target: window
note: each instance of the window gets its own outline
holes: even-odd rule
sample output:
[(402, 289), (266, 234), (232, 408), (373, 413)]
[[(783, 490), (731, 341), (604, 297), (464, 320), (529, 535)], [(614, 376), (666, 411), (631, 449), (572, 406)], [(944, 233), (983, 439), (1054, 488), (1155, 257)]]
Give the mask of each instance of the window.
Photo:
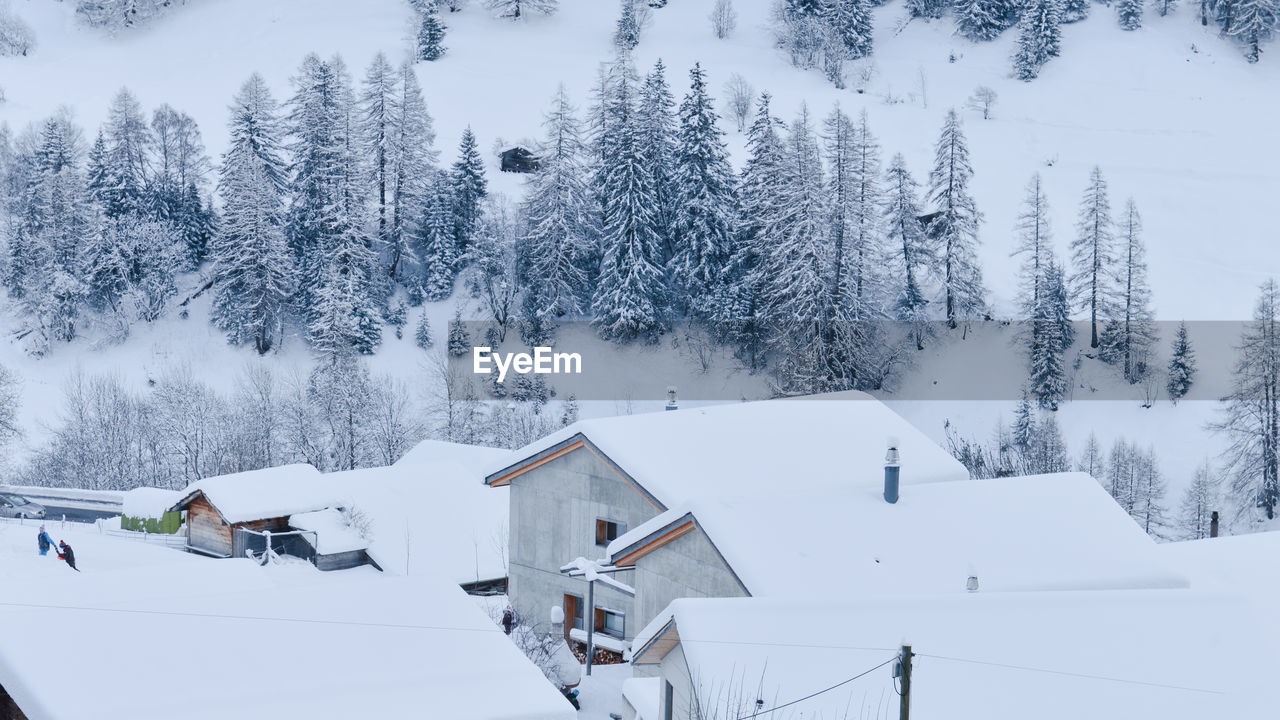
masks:
[(674, 714), (674, 688), (670, 682), (664, 680), (663, 720), (673, 720)]
[(626, 532), (626, 528), (625, 524), (614, 521), (598, 518), (596, 522), (595, 532), (597, 545), (602, 546), (607, 545), (618, 537)]
[(566, 625), (568, 629), (574, 629), (585, 630), (584, 611), (584, 602), (581, 597), (568, 594), (564, 594), (564, 608), (566, 616)]
[(600, 633), (621, 639), (625, 637), (625, 614), (607, 609), (595, 608), (595, 630)]

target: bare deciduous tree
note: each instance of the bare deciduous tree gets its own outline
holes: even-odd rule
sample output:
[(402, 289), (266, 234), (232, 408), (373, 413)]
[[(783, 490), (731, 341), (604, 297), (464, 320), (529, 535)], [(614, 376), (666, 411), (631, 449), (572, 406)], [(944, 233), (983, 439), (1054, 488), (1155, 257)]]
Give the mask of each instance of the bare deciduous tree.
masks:
[(710, 15), (713, 31), (718, 39), (728, 39), (736, 29), (737, 15), (731, 0), (716, 0)]
[(729, 115), (735, 120), (740, 133), (745, 131), (746, 125), (751, 113), (755, 91), (749, 82), (740, 74), (734, 73), (729, 79), (725, 86), (726, 100)]
[(979, 86), (968, 99), (969, 108), (982, 112), (984, 120), (990, 119), (991, 114), (991, 110), (997, 99), (997, 95), (995, 91), (989, 87), (985, 86)]

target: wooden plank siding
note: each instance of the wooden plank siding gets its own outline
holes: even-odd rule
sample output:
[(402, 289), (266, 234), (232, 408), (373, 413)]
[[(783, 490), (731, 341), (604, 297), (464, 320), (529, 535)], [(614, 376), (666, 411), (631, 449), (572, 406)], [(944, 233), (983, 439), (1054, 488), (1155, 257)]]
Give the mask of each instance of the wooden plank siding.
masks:
[(187, 520), (189, 545), (204, 551), (225, 556), (231, 556), (233, 549), (233, 531), (231, 526), (224, 521), (221, 515), (203, 495), (199, 495), (189, 503)]

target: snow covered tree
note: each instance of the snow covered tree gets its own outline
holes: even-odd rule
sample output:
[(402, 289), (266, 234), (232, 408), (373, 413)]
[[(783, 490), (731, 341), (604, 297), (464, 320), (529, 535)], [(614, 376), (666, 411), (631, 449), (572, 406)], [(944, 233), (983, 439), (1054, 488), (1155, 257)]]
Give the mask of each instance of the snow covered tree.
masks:
[(1022, 459), (1022, 472), (1029, 474), (1059, 473), (1069, 470), (1068, 448), (1063, 437), (1059, 423), (1053, 414), (1048, 414), (1038, 421), (1037, 430), (1031, 441), (1030, 446)]
[(310, 342), (324, 357), (333, 358), (355, 351), (366, 354), (372, 353), (381, 340), (378, 308), (371, 300), (373, 280), (371, 273), (376, 267), (376, 257), (369, 247), (367, 236), (352, 224), (345, 222), (320, 276), (308, 316), (307, 332)]
[(429, 315), (425, 310), (420, 316), (415, 329), (415, 333), (414, 337), (415, 343), (420, 349), (427, 350), (433, 347), (433, 342), (429, 318)]
[(1207, 461), (1196, 469), (1192, 481), (1184, 491), (1178, 514), (1178, 522), (1182, 540), (1189, 540), (1205, 539), (1211, 536), (1212, 514), (1221, 510), (1221, 479), (1214, 471), (1211, 465)]
[(519, 283), (517, 264), (517, 239), (521, 234), (514, 209), (504, 197), (500, 195), (488, 199), (468, 259), (474, 270), (469, 274), (467, 284), (472, 297), (480, 300), (483, 307), (488, 311), (493, 324), (493, 336), (485, 338), (495, 346), (505, 341), (507, 332), (515, 319), (521, 287)]
[(1140, 237), (1141, 219), (1131, 198), (1127, 203), (1120, 228), (1121, 232), (1117, 276), (1118, 283), (1115, 316), (1106, 324), (1100, 343), (1100, 355), (1105, 361), (1122, 365), (1124, 377), (1131, 383), (1136, 383), (1145, 375), (1150, 349), (1155, 340), (1155, 330), (1150, 305), (1150, 293), (1146, 278), (1145, 249)]
[(1013, 60), (1014, 75), (1021, 80), (1028, 81), (1035, 79), (1043, 65), (1051, 58), (1058, 56), (1061, 42), (1061, 24), (1063, 20), (1061, 0), (1031, 0), (1022, 12), (1015, 54)]
[(736, 28), (737, 20), (737, 13), (732, 4), (732, 0), (716, 0), (709, 18), (712, 24), (713, 31), (718, 39), (726, 39), (731, 36)]
[(1061, 23), (1072, 23), (1080, 21), (1087, 17), (1091, 3), (1090, 0), (1061, 0)]
[(614, 37), (615, 44), (622, 52), (628, 52), (638, 45), (640, 37), (640, 23), (636, 13), (635, 0), (621, 0), (621, 10)]
[(763, 314), (764, 304), (758, 267), (767, 248), (766, 229), (776, 223), (781, 211), (777, 188), (783, 161), (783, 148), (778, 132), (783, 123), (771, 114), (769, 94), (763, 92), (757, 105), (755, 118), (747, 134), (747, 158), (739, 183), (739, 225), (728, 266), (712, 292), (712, 326), (721, 339), (737, 348), (737, 353), (754, 370), (763, 358), (766, 331)]
[(551, 15), (558, 9), (559, 0), (485, 0), (487, 6), (495, 17), (514, 20), (518, 20), (531, 14)]
[(1246, 48), (1245, 55), (1249, 62), (1255, 63), (1260, 59), (1262, 43), (1269, 39), (1280, 25), (1280, 3), (1275, 0), (1238, 0), (1235, 4), (1234, 12), (1224, 24), (1225, 32), (1243, 42)]
[(912, 17), (929, 19), (942, 17), (947, 7), (948, 3), (944, 0), (908, 0), (907, 4), (907, 8)]
[(214, 269), (214, 297), (211, 318), (233, 343), (251, 342), (261, 355), (275, 346), (282, 335), (284, 318), (296, 281), (293, 263), (283, 232), (284, 194), (287, 182), (282, 151), (282, 129), (275, 102), (261, 76), (254, 74), (241, 88), (232, 103), (229, 125), (230, 141), (220, 169), (219, 188), (223, 201), (223, 223), (210, 251)]
[(1179, 327), (1172, 344), (1170, 361), (1168, 367), (1168, 377), (1166, 389), (1171, 400), (1175, 402), (1186, 396), (1194, 381), (1196, 370), (1195, 354), (1190, 341), (1187, 327), (1185, 321), (1180, 323)]
[(706, 314), (710, 308), (699, 307), (728, 263), (735, 223), (734, 214), (733, 174), (713, 100), (708, 93), (705, 76), (699, 63), (690, 70), (691, 87), (680, 106), (679, 124), (674, 153), (674, 187), (671, 196), (675, 203), (672, 236), (673, 251), (668, 266), (679, 296), (677, 304), (699, 314)]
[(590, 300), (591, 288), (598, 267), (599, 211), (587, 182), (586, 151), (577, 118), (565, 89), (562, 85), (558, 90), (549, 113), (544, 117), (545, 139), (539, 148), (539, 169), (528, 182), (524, 211), (528, 222), (524, 239), (523, 275), (538, 316), (550, 320), (581, 314)]
[(1135, 30), (1140, 28), (1142, 24), (1143, 6), (1143, 0), (1118, 0), (1116, 7), (1118, 21), (1121, 27), (1126, 30)]
[(1176, 4), (1176, 0), (1156, 0), (1155, 7), (1157, 13), (1162, 17), (1166, 16), (1171, 12), (1172, 12)]
[(994, 39), (1007, 27), (1006, 23), (1008, 12), (1005, 0), (954, 0), (952, 9), (956, 19), (957, 28), (960, 33), (971, 40), (978, 41), (986, 41)]
[(435, 2), (431, 2), (427, 8), (420, 12), (418, 33), (416, 39), (416, 59), (424, 61), (434, 61), (442, 58), (447, 49), (444, 44), (444, 40), (447, 28), (440, 19), (438, 8)]
[(1088, 474), (1096, 479), (1101, 478), (1105, 464), (1105, 460), (1095, 432), (1091, 431), (1080, 457), (1076, 464), (1076, 470)]
[(113, 218), (125, 214), (144, 215), (149, 210), (148, 203), (149, 154), (152, 143), (152, 137), (138, 101), (128, 89), (122, 89), (114, 98), (108, 110), (108, 117), (104, 130), (105, 149), (104, 166), (106, 181), (99, 198), (107, 216)]
[(35, 35), (29, 24), (11, 10), (7, 3), (0, 5), (0, 57), (9, 56), (26, 56), (35, 48), (36, 40)]
[(1031, 388), (1041, 407), (1050, 410), (1056, 410), (1068, 388), (1064, 359), (1064, 355), (1074, 341), (1074, 334), (1069, 315), (1070, 303), (1061, 268), (1050, 252), (1045, 259), (1039, 295), (1032, 308), (1029, 350)]
[(871, 56), (873, 48), (873, 26), (870, 0), (831, 0), (826, 12), (828, 22), (843, 44), (849, 58), (858, 58)]
[(1010, 431), (1010, 438), (1013, 448), (1024, 455), (1030, 450), (1038, 429), (1036, 412), (1029, 388), (1025, 384), (1021, 390), (1019, 401), (1014, 411), (1014, 418)]
[(166, 103), (154, 111), (151, 124), (152, 136), (154, 140), (152, 172), (148, 182), (152, 214), (157, 218), (171, 222), (183, 237), (187, 246), (187, 265), (193, 267), (203, 260), (213, 225), (212, 213), (205, 213), (206, 205), (200, 194), (211, 168), (196, 122), (189, 115), (176, 111)]
[(424, 189), (418, 221), (415, 254), (421, 266), (420, 286), (423, 296), (429, 300), (439, 300), (447, 297), (451, 294), (461, 258), (461, 252), (455, 240), (455, 221), (453, 197), (448, 174), (437, 171)]
[(1090, 184), (1081, 203), (1076, 237), (1071, 244), (1073, 271), (1069, 276), (1070, 287), (1077, 306), (1089, 313), (1091, 328), (1091, 348), (1099, 348), (1101, 327), (1110, 317), (1114, 306), (1114, 294), (1107, 275), (1115, 259), (1115, 242), (1110, 214), (1110, 207), (1106, 183), (1099, 168), (1095, 167), (1091, 173)]
[(968, 189), (973, 173), (969, 160), (967, 146), (955, 109), (949, 111), (936, 147), (934, 168), (930, 176), (930, 199), (938, 209), (927, 230), (939, 245), (944, 287), (946, 318), (951, 328), (957, 327), (959, 320), (975, 317), (985, 310), (985, 291), (976, 255), (978, 243), (977, 231), (981, 216)]
[(1231, 480), (1232, 491), (1245, 507), (1251, 504), (1263, 510), (1267, 519), (1274, 519), (1280, 499), (1280, 290), (1275, 281), (1269, 279), (1261, 287), (1261, 295), (1255, 308), (1253, 321), (1244, 330), (1234, 368), (1231, 392), (1225, 397), (1224, 417), (1211, 427), (1225, 435), (1230, 443), (1223, 455), (1223, 471)]
[(882, 201), (879, 146), (871, 131), (865, 109), (854, 123), (837, 107), (824, 124), (826, 158), (828, 169), (828, 193), (830, 200), (830, 223), (833, 246), (832, 299), (835, 307), (848, 309), (854, 319), (864, 320), (880, 314), (884, 279), (880, 266), (885, 253), (883, 225), (881, 215)]
[(592, 302), (593, 322), (603, 338), (619, 342), (637, 339), (653, 342), (665, 330), (667, 290), (660, 262), (660, 238), (655, 228), (656, 193), (641, 136), (642, 130), (636, 110), (634, 73), (626, 65), (615, 70), (607, 108), (609, 133), (601, 139), (604, 159), (600, 187), (603, 215), (603, 254), (600, 273)]
[(1033, 315), (1033, 309), (1039, 305), (1044, 265), (1051, 251), (1052, 243), (1049, 222), (1049, 210), (1040, 175), (1035, 173), (1027, 186), (1027, 194), (1016, 224), (1017, 238), (1013, 256), (1024, 256), (1021, 270), (1020, 299), (1028, 317)]
[(398, 96), (388, 120), (387, 162), (386, 181), (390, 198), (386, 235), (390, 258), (388, 273), (392, 278), (400, 278), (405, 260), (413, 258), (412, 237), (414, 218), (423, 202), (423, 197), (438, 172), (435, 165), (439, 155), (434, 148), (435, 136), (432, 118), (428, 113), (419, 83), (410, 63), (405, 63), (399, 71)]
[(465, 254), (469, 247), (471, 236), (478, 224), (481, 212), (481, 203), (488, 194), (483, 161), (479, 153), (477, 141), (471, 129), (466, 127), (458, 150), (458, 158), (453, 165), (450, 175), (450, 190), (453, 203), (454, 227), (454, 240), (459, 254)]
[(899, 320), (908, 325), (917, 350), (922, 350), (930, 331), (927, 308), (929, 302), (925, 289), (926, 276), (936, 265), (935, 249), (919, 220), (921, 214), (918, 204), (918, 185), (911, 175), (902, 154), (896, 154), (891, 162), (885, 180), (887, 199), (885, 218), (888, 245), (891, 249), (891, 267), (901, 283), (892, 289), (895, 293), (894, 313)]
[(665, 67), (660, 58), (641, 86), (637, 108), (638, 135), (641, 151), (645, 156), (654, 191), (653, 227), (659, 238), (660, 255), (659, 260), (665, 267), (674, 252), (673, 237), (677, 196), (675, 158), (676, 128), (676, 103), (665, 76)]
[(455, 310), (455, 315), (448, 328), (448, 354), (453, 357), (462, 357), (472, 352), (472, 340), (466, 326), (461, 316), (461, 308)]
[(378, 240), (383, 247), (390, 247), (388, 208), (391, 189), (389, 179), (392, 163), (391, 159), (393, 138), (392, 119), (397, 112), (398, 94), (397, 87), (399, 79), (383, 53), (378, 52), (367, 71), (358, 97), (356, 109), (358, 121), (360, 151), (368, 164), (374, 193)]

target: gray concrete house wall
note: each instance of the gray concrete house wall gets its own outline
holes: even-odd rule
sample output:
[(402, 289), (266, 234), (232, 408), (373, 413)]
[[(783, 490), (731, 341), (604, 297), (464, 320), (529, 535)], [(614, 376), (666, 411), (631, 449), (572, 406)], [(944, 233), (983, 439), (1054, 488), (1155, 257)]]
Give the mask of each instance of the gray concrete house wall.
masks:
[(700, 526), (695, 529), (656, 549), (636, 561), (636, 570), (632, 575), (637, 592), (636, 613), (642, 627), (664, 610), (672, 601), (679, 598), (721, 597), (745, 597), (749, 594), (728, 566)]
[[(659, 514), (662, 510), (588, 447), (582, 447), (515, 477), (510, 481), (510, 549), (508, 594), (515, 608), (531, 626), (549, 621), (550, 607), (563, 605), (565, 593), (586, 599), (586, 582), (561, 575), (558, 568), (578, 557), (592, 559), (604, 557), (605, 548), (596, 544), (596, 518), (622, 523), (629, 530)], [(625, 613), (625, 639), (630, 640), (648, 620), (636, 617), (633, 598), (597, 583), (595, 605)], [(634, 585), (634, 572), (622, 572), (613, 576), (625, 584)]]

